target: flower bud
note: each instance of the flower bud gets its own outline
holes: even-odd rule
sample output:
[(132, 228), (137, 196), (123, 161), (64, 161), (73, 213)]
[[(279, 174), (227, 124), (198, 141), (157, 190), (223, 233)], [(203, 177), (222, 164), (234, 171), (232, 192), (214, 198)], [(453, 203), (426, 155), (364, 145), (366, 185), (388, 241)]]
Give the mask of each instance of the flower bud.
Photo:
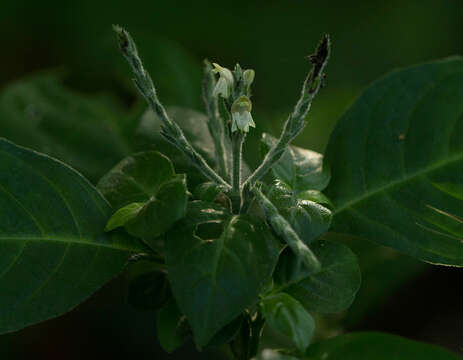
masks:
[(252, 104), (249, 98), (243, 95), (238, 98), (232, 105), (231, 109), (232, 121), (232, 127), (231, 132), (239, 131), (238, 130), (245, 133), (249, 132), (249, 127), (254, 127), (255, 129), (255, 124), (252, 117), (251, 112), (252, 108)]
[(233, 88), (234, 80), (232, 72), (228, 69), (221, 66), (213, 62), (214, 69), (212, 70), (214, 74), (219, 73), (219, 78), (213, 91), (213, 96), (216, 97), (221, 96), (224, 98), (228, 98), (231, 93), (231, 89)]
[(243, 72), (243, 80), (246, 87), (250, 87), (253, 82), (255, 77), (255, 71), (251, 69), (248, 69)]

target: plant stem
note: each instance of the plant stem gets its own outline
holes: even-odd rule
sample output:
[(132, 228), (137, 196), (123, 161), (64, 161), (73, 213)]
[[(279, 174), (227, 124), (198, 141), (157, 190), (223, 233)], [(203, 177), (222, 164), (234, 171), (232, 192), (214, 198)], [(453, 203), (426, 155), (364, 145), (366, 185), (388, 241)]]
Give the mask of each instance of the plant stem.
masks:
[(242, 172), (242, 149), (245, 137), (245, 134), (241, 133), (241, 131), (239, 131), (232, 135), (232, 153), (233, 157), (232, 178), (232, 186), (231, 195), (232, 205), (234, 212), (239, 212), (241, 208), (242, 192), (241, 182)]
[(216, 183), (230, 188), (231, 186), (207, 164), (205, 160), (193, 147), (186, 138), (180, 127), (168, 117), (166, 110), (158, 99), (154, 85), (149, 74), (145, 69), (138, 54), (135, 43), (128, 32), (120, 27), (114, 25), (114, 29), (117, 34), (121, 51), (124, 56), (129, 63), (135, 76), (134, 81), (136, 86), (147, 102), (152, 110), (162, 121), (161, 134), (165, 139), (173, 144), (189, 158), (190, 162), (200, 170), (207, 178)]
[(218, 108), (218, 99), (213, 96), (213, 90), (216, 84), (216, 80), (212, 72), (212, 66), (209, 61), (205, 60), (203, 87), (203, 93), (202, 95), (208, 116), (208, 127), (214, 142), (216, 153), (216, 159), (219, 170), (219, 174), (223, 177), (227, 178), (228, 174), (227, 162), (226, 162), (225, 139), (225, 135), (224, 122), (220, 115)]
[(324, 74), (324, 70), (328, 62), (330, 51), (330, 41), (327, 34), (322, 40), (316, 50), (315, 54), (309, 57), (313, 66), (304, 82), (301, 95), (292, 113), (285, 122), (280, 138), (275, 146), (270, 149), (260, 166), (254, 172), (243, 184), (243, 186), (248, 185), (252, 186), (266, 174), (281, 157), (289, 144), (304, 128), (306, 123), (305, 118), (311, 106), (312, 101), (318, 93), (323, 84)]
[(281, 215), (273, 203), (262, 193), (258, 187), (252, 188), (252, 192), (256, 197), (259, 204), (264, 211), (267, 221), (275, 233), (286, 242), (294, 253), (306, 266), (311, 271), (316, 272), (321, 269), (321, 263), (309, 247), (304, 243), (288, 221)]

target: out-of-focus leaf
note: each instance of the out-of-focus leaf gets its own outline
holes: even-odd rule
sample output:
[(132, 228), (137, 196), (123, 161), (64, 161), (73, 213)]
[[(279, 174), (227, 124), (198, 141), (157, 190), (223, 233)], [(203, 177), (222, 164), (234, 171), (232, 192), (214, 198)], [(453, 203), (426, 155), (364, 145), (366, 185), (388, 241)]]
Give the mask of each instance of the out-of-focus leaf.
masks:
[(48, 74), (29, 78), (12, 84), (0, 93), (0, 136), (7, 138), (19, 144), (58, 158), (80, 171), (92, 181), (96, 181), (122, 158), (130, 153), (130, 148), (121, 131), (119, 124), (122, 115), (97, 97), (85, 96), (67, 89), (60, 84), (57, 76)]
[(312, 345), (302, 359), (307, 360), (407, 360), (461, 360), (461, 357), (442, 348), (432, 345), (409, 340), (398, 336), (372, 332), (366, 333), (353, 333), (336, 337), (335, 338)]

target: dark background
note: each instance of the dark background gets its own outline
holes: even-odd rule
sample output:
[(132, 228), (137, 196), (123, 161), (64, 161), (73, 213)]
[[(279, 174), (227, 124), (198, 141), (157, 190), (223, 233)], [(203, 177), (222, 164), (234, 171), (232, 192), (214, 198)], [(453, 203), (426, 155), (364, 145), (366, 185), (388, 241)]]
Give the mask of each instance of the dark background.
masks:
[[(265, 130), (277, 135), (283, 121), (297, 98), (308, 67), (306, 55), (310, 54), (323, 34), (330, 33), (333, 43), (332, 57), (328, 69), (327, 85), (314, 103), (308, 127), (295, 143), (323, 152), (330, 132), (341, 114), (368, 84), (393, 69), (463, 53), (463, 2), (455, 0), (321, 1), (288, 0), (284, 1), (146, 1), (52, 1), (0, 0), (0, 91), (9, 84), (37, 72), (54, 69), (64, 70), (66, 86), (89, 95), (112, 94), (128, 110), (140, 101), (132, 86), (128, 67), (118, 52), (111, 24), (115, 23), (126, 27), (136, 40), (141, 54), (164, 103), (201, 109), (200, 90), (202, 59), (207, 58), (229, 68), (239, 61), (243, 67), (256, 69), (253, 103), (254, 118), (258, 127), (245, 147), (254, 155), (260, 133)], [(419, 263), (393, 251), (355, 240), (348, 241), (360, 257), (364, 278), (362, 288), (352, 308), (344, 315), (324, 321), (327, 335), (340, 330), (375, 330), (389, 332), (445, 346), (458, 352), (463, 346), (462, 274), (459, 269), (436, 267)], [(60, 318), (11, 334), (0, 336), (0, 355), (6, 359), (22, 359), (31, 356), (41, 359), (73, 359), (111, 357), (165, 358), (157, 346), (152, 313), (139, 313), (123, 303), (124, 277), (116, 280), (74, 311)], [(171, 358), (214, 358), (215, 354), (192, 355), (191, 345)], [(254, 165), (257, 157), (249, 156), (249, 162)]]

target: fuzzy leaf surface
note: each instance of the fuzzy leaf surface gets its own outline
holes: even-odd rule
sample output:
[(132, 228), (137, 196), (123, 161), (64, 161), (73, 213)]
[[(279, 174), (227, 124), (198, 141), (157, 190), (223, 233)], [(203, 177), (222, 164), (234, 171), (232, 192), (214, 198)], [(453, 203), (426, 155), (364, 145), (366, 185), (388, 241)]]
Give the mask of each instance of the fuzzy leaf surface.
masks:
[(246, 215), (233, 215), (220, 206), (199, 201), (190, 202), (186, 217), (174, 228), (166, 234), (166, 261), (168, 268), (168, 274), (177, 303), (192, 327), (197, 346), (205, 346), (218, 331), (233, 320), (247, 307), (255, 303), (261, 290), (269, 280), (277, 260), (279, 248), (278, 243), (264, 222), (257, 218)]

